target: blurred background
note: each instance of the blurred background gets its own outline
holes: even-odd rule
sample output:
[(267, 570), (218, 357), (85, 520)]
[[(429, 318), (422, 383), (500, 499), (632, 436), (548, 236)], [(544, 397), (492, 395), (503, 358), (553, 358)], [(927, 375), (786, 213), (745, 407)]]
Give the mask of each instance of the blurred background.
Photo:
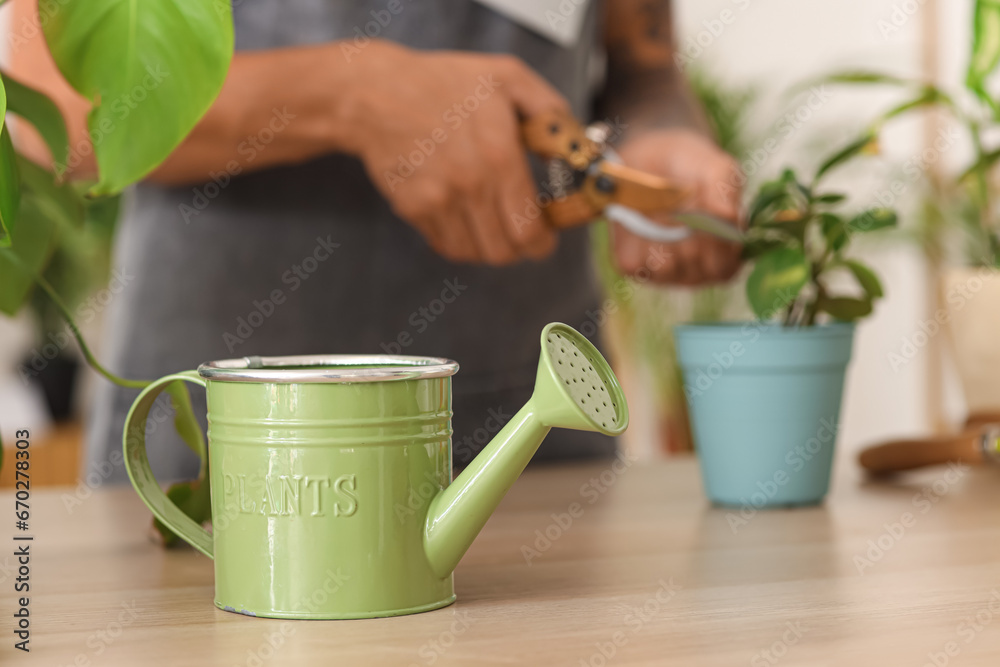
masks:
[[(794, 95), (793, 87), (839, 70), (868, 69), (931, 81), (956, 92), (963, 82), (970, 39), (972, 3), (935, 0), (677, 0), (678, 43), (685, 68), (712, 119), (720, 144), (740, 160), (750, 188), (792, 164), (811, 174), (819, 158), (856, 137), (877, 114), (902, 99), (903, 93), (888, 87), (816, 86)], [(861, 446), (884, 438), (940, 432), (962, 421), (967, 412), (946, 332), (920, 337), (921, 326), (943, 307), (940, 285), (955, 258), (939, 231), (942, 216), (933, 214), (935, 183), (970, 157), (972, 148), (959, 140), (945, 150), (926, 153), (950, 122), (933, 112), (919, 112), (891, 124), (882, 137), (878, 153), (830, 183), (845, 190), (858, 207), (878, 205), (893, 180), (902, 184), (893, 204), (901, 212), (901, 230), (859, 242), (861, 256), (879, 269), (888, 295), (859, 327), (844, 405), (838, 457), (849, 457)], [(74, 483), (78, 475), (83, 417), (99, 377), (79, 364), (79, 352), (45, 308), (41, 302), (15, 319), (0, 318), (0, 434), (10, 443), (15, 426), (34, 431), (35, 483)], [(625, 384), (634, 418), (622, 444), (646, 460), (691, 450), (690, 434), (669, 329), (677, 321), (748, 318), (741, 279), (730, 287), (696, 291), (639, 286), (609, 327), (613, 362)], [(82, 263), (95, 267), (92, 281), (71, 285), (75, 302), (93, 301), (95, 317), (81, 327), (101, 358), (102, 312), (115, 293), (107, 260), (107, 237), (97, 236), (78, 246), (83, 256), (59, 258), (66, 264)], [(593, 261), (607, 286), (617, 280), (599, 241)], [(33, 378), (20, 371), (38, 355), (46, 359), (44, 370)], [(10, 468), (5, 466), (0, 482), (9, 484)]]

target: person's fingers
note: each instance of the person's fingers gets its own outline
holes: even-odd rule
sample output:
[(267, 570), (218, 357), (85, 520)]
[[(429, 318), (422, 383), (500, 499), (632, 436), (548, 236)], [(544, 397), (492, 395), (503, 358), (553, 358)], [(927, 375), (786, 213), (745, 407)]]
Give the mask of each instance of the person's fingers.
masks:
[(677, 282), (680, 277), (678, 256), (674, 244), (665, 244), (653, 243), (634, 234), (616, 223), (613, 227), (613, 249), (616, 263), (620, 271), (626, 275), (635, 276), (643, 275), (657, 282)]
[(462, 206), (457, 201), (443, 211), (436, 224), (437, 234), (441, 239), (442, 255), (451, 261), (472, 263), (481, 261), (482, 257), (471, 231)]
[(551, 111), (570, 111), (570, 106), (566, 99), (550, 84), (521, 60), (510, 55), (492, 56), (496, 67), (497, 73), (502, 82), (504, 92), (523, 116), (528, 117)]
[(537, 192), (531, 177), (526, 157), (519, 152), (513, 159), (511, 164), (498, 175), (498, 205), (507, 236), (520, 253), (536, 260), (542, 259), (550, 255), (557, 245), (557, 235), (555, 230), (551, 227), (537, 203)]
[(537, 206), (537, 192), (526, 155), (518, 134), (518, 123), (514, 108), (508, 107), (495, 107), (484, 124), (479, 140), (481, 168), (486, 170), (485, 179), (495, 187), (496, 197), (495, 204), (505, 234), (519, 257), (525, 256), (540, 259), (550, 254), (556, 244), (556, 235)]
[(513, 244), (507, 237), (498, 209), (495, 189), (489, 186), (478, 188), (466, 197), (467, 203), (465, 214), (468, 226), (481, 255), (487, 263), (496, 266), (506, 265), (515, 261), (518, 257)]

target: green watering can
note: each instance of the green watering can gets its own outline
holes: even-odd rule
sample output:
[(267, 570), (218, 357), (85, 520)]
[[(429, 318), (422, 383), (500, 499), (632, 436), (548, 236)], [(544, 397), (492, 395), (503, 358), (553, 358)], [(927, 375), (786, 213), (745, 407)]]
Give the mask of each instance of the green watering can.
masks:
[[(204, 364), (196, 370), (163, 377), (142, 390), (127, 416), (123, 438), (126, 468), (136, 491), (158, 519), (215, 562), (216, 606), (251, 616), (302, 619), (341, 619), (394, 616), (437, 609), (455, 601), (452, 571), (553, 426), (618, 435), (627, 428), (628, 414), (624, 394), (606, 361), (587, 339), (565, 324), (553, 323), (542, 331), (540, 361), (533, 396), (456, 479), (451, 481), (451, 377), (459, 368), (455, 361), (431, 357), (337, 355), (286, 357), (250, 357)], [(175, 380), (206, 387), (213, 524), (212, 533), (189, 518), (167, 498), (152, 475), (145, 449), (146, 419), (156, 397)]]

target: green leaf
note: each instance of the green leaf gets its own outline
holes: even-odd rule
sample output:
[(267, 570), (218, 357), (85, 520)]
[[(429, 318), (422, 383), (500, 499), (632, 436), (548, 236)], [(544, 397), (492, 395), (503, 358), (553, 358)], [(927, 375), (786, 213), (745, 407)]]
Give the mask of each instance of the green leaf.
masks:
[(87, 200), (85, 212), (85, 225), (100, 236), (110, 241), (115, 231), (120, 211), (121, 195), (114, 195)]
[(840, 250), (846, 245), (849, 240), (849, 236), (846, 225), (841, 217), (834, 214), (825, 212), (819, 215), (822, 232), (828, 244), (835, 252)]
[(833, 73), (820, 78), (816, 83), (872, 84), (908, 85), (912, 82), (896, 76), (878, 72), (870, 71), (858, 70)]
[(9, 134), (8, 126), (4, 125), (0, 129), (0, 249), (11, 246), (15, 233), (15, 224), (19, 211), (21, 195), (19, 182), (20, 180), (16, 162), (16, 155)]
[(1000, 158), (1000, 148), (981, 154), (974, 163), (959, 176), (958, 181), (963, 182), (978, 172), (979, 173), (986, 174)]
[(876, 140), (876, 133), (869, 131), (864, 134), (841, 149), (825, 160), (817, 171), (814, 179), (814, 183), (832, 169), (836, 167), (865, 150)]
[(917, 96), (892, 108), (881, 116), (880, 122), (884, 122), (912, 110), (938, 104), (942, 104), (951, 107), (955, 105), (951, 97), (936, 87), (931, 85), (925, 85)]
[(785, 182), (781, 180), (766, 182), (760, 187), (756, 196), (751, 204), (748, 216), (748, 225), (753, 226), (764, 211), (781, 199), (787, 195), (787, 186)]
[(890, 209), (882, 208), (874, 208), (865, 211), (857, 215), (848, 222), (848, 229), (853, 232), (865, 232), (874, 231), (895, 226), (897, 223), (897, 216), (896, 212)]
[(846, 194), (836, 193), (829, 193), (817, 196), (814, 200), (814, 203), (831, 205), (839, 203), (847, 199)]
[(30, 190), (26, 190), (22, 196), (19, 214), (20, 222), (13, 235), (14, 243), (9, 248), (0, 248), (0, 311), (11, 316), (15, 315), (24, 303), (34, 283), (35, 276), (41, 273), (48, 261), (58, 236), (59, 225), (45, 212), (45, 206), (38, 195)]
[[(170, 486), (167, 491), (167, 497), (182, 511), (199, 525), (211, 519), (211, 506), (210, 485), (207, 476), (203, 479), (176, 483)], [(155, 518), (153, 524), (155, 528), (161, 535), (165, 546), (181, 545), (182, 541), (166, 526)]]
[(818, 309), (829, 314), (837, 320), (846, 321), (853, 321), (869, 315), (872, 311), (872, 301), (869, 299), (864, 299), (841, 297), (824, 297), (818, 301)]
[(207, 111), (222, 87), (233, 51), (233, 29), (230, 3), (178, 0), (65, 0), (55, 4), (43, 29), (51, 53), (61, 73), (76, 90), (95, 104), (88, 117), (100, 179), (91, 194), (113, 194), (148, 174), (168, 156)]
[(57, 173), (64, 171), (69, 152), (69, 140), (63, 117), (57, 106), (45, 95), (4, 73), (4, 81), (7, 91), (7, 110), (18, 115), (35, 127), (48, 147), (56, 166)]
[(987, 103), (996, 115), (999, 109), (986, 88), (986, 80), (1000, 62), (1000, 5), (994, 0), (977, 0), (974, 11), (974, 17), (972, 49), (966, 76), (966, 86), (982, 100)]
[(786, 247), (788, 244), (785, 239), (779, 239), (770, 237), (752, 239), (745, 242), (742, 251), (742, 258), (746, 260), (755, 258), (765, 253), (776, 249)]
[(56, 175), (22, 157), (18, 162), (18, 167), (21, 177), (23, 187), (29, 189), (37, 195), (37, 205), (42, 213), (61, 226), (81, 227), (84, 220), (84, 200), (69, 183), (56, 184)]
[(201, 459), (201, 470), (203, 475), (207, 464), (207, 452), (201, 428), (195, 416), (189, 392), (185, 382), (172, 382), (165, 390), (170, 397), (172, 405), (175, 411), (174, 422), (175, 429), (187, 445)]
[(854, 260), (845, 260), (843, 263), (851, 272), (855, 277), (867, 296), (869, 301), (874, 299), (884, 297), (884, 292), (882, 286), (877, 276), (872, 269)]
[(748, 279), (746, 288), (748, 300), (756, 315), (761, 319), (769, 319), (792, 304), (800, 291), (808, 281), (810, 276), (810, 264), (802, 251), (796, 248), (782, 247), (761, 255), (756, 261), (753, 270)]
[(806, 229), (810, 219), (802, 216), (788, 219), (773, 219), (759, 223), (759, 227), (780, 232), (786, 235), (791, 239), (797, 241), (800, 245), (804, 243)]

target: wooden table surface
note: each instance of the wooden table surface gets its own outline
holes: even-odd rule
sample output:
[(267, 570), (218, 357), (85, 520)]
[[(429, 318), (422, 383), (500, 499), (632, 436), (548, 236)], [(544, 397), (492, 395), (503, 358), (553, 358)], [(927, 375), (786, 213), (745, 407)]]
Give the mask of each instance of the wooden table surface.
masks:
[[(459, 602), (448, 608), (414, 616), (356, 621), (285, 621), (248, 618), (214, 608), (212, 562), (190, 549), (164, 551), (148, 539), (149, 513), (129, 488), (99, 490), (68, 511), (66, 489), (32, 494), (31, 654), (13, 650), (13, 527), (1, 532), (0, 569), (0, 665), (159, 665), (264, 667), (274, 665), (776, 665), (1000, 665), (1000, 469), (931, 470), (891, 484), (867, 484), (846, 460), (837, 472), (835, 488), (823, 508), (748, 513), (742, 523), (733, 511), (710, 507), (702, 495), (696, 462), (677, 458), (665, 463), (631, 465), (615, 473), (606, 464), (531, 469), (521, 478), (455, 573)], [(0, 515), (12, 520), (13, 495), (0, 493)], [(580, 503), (570, 525), (565, 516), (573, 503)]]

